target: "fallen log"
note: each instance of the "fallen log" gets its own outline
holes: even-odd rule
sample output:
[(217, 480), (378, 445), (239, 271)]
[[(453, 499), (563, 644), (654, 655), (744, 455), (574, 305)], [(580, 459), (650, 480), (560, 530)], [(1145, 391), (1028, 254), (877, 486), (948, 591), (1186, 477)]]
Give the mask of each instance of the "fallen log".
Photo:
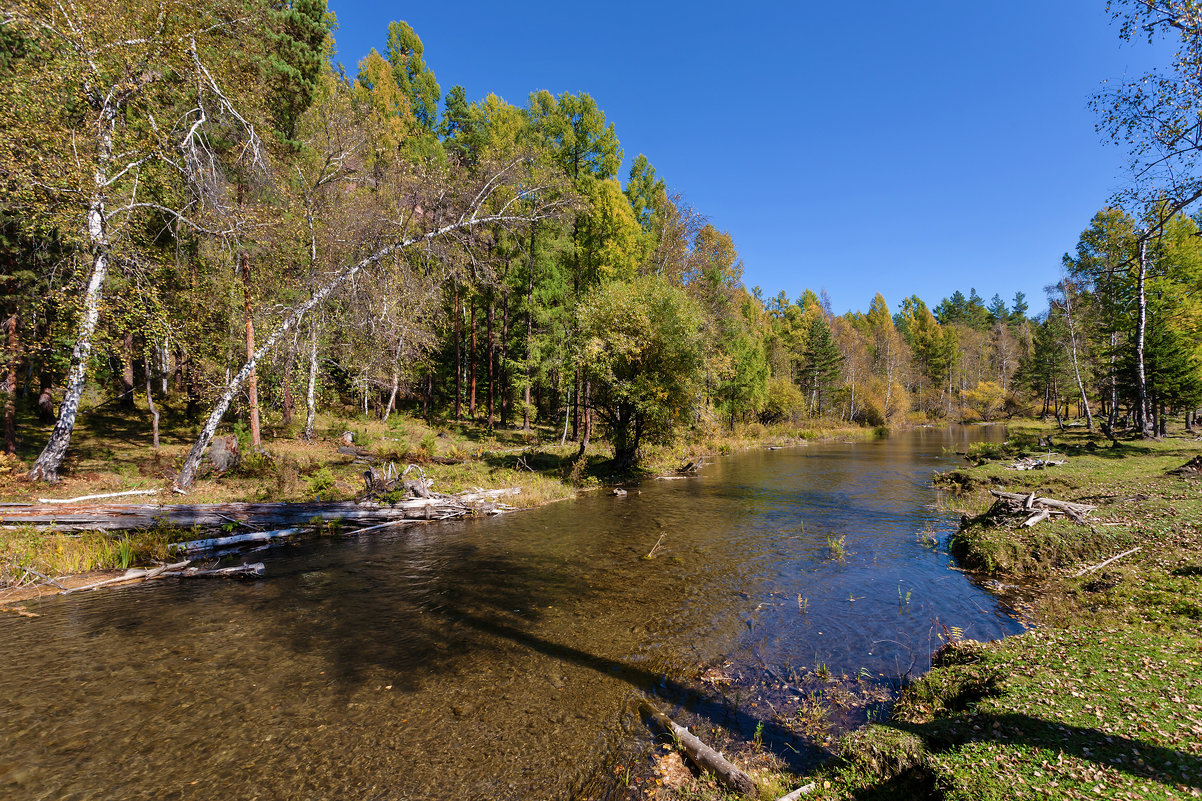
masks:
[(1009, 466), (1009, 469), (1019, 470), (1021, 471), (1043, 469), (1053, 466), (1057, 466), (1065, 464), (1066, 460), (1056, 460), (1048, 458), (1022, 457)]
[(260, 542), (287, 537), (303, 531), (312, 531), (307, 527), (294, 527), (267, 531), (258, 531), (249, 533), (175, 543), (168, 546), (168, 551), (174, 553), (194, 554), (226, 546), (255, 542)]
[(151, 569), (141, 569), (129, 570), (121, 576), (100, 581), (95, 583), (65, 590), (60, 594), (69, 594), (82, 591), (92, 590), (102, 587), (130, 581), (143, 581), (155, 578), (170, 570), (176, 570), (187, 567), (190, 563), (190, 559), (185, 561), (169, 565), (164, 565)]
[(812, 792), (816, 789), (816, 783), (812, 782), (804, 785), (789, 793), (780, 797), (775, 801), (797, 801)]
[(38, 498), (38, 502), (44, 504), (66, 504), (99, 499), (137, 495), (153, 495), (158, 493), (160, 489), (137, 489), (128, 491), (88, 495), (66, 499)]
[(643, 700), (640, 704), (640, 710), (646, 714), (659, 726), (672, 735), (678, 746), (699, 767), (712, 773), (728, 786), (740, 793), (755, 798), (758, 794), (754, 781), (744, 772), (683, 727), (678, 724), (647, 701)]
[(519, 487), (496, 490), (474, 490), (454, 495), (431, 494), (430, 498), (406, 499), (395, 504), (373, 501), (348, 501), (263, 503), (185, 504), (90, 504), (78, 506), (40, 505), (0, 506), (0, 527), (27, 526), (67, 531), (140, 529), (163, 525), (182, 528), (197, 527), (217, 529), (231, 522), (266, 530), (303, 526), (314, 521), (339, 521), (367, 525), (406, 519), (444, 519), (474, 515), (496, 515), (513, 509), (499, 499), (521, 492)]
[(203, 569), (191, 567), (176, 571), (169, 570), (162, 573), (162, 577), (178, 577), (182, 578), (205, 577), (226, 577), (238, 575), (251, 576), (259, 578), (265, 574), (265, 565), (259, 562), (223, 568), (209, 569)]
[(1078, 577), (1102, 568), (1118, 560), (1142, 550), (1142, 546), (1137, 546), (1095, 565), (1084, 568), (1071, 575), (1074, 578)]
[(65, 590), (59, 594), (68, 594), (131, 582), (142, 582), (158, 578), (172, 577), (179, 578), (208, 577), (227, 577), (237, 575), (244, 575), (256, 577), (262, 577), (266, 571), (263, 563), (246, 564), (224, 568), (208, 569), (189, 567), (190, 559), (173, 564), (163, 565), (150, 569), (140, 569), (128, 570), (124, 575)]
[(1032, 527), (1050, 517), (1052, 513), (1050, 509), (1044, 509), (1031, 516), (1023, 522), (1023, 527)]

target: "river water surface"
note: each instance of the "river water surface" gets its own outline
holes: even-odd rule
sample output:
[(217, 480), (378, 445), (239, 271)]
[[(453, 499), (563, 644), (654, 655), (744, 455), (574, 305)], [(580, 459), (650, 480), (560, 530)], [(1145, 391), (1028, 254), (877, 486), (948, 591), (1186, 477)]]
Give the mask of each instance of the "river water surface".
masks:
[[(730, 674), (779, 676), (801, 665), (889, 681), (927, 669), (934, 636), (946, 625), (981, 640), (1021, 630), (1001, 601), (950, 565), (944, 545), (955, 518), (937, 510), (929, 479), (972, 439), (1002, 436), (1000, 428), (907, 431), (875, 442), (819, 444), (715, 459), (694, 480), (648, 481), (625, 498), (597, 494), (494, 519), (412, 526), (391, 534), (305, 544), (263, 552), (268, 578), (261, 581), (163, 581), (28, 604), (40, 617), (0, 616), (0, 793), (4, 799), (330, 799), (534, 799), (620, 797), (614, 763), (649, 736), (634, 710), (633, 698), (649, 694), (696, 726), (715, 714), (713, 704), (687, 702), (686, 683), (710, 666)], [(834, 560), (827, 540), (844, 537), (846, 556)], [(939, 538), (940, 548), (922, 543), (924, 530)], [(751, 726), (759, 711), (740, 712)]]

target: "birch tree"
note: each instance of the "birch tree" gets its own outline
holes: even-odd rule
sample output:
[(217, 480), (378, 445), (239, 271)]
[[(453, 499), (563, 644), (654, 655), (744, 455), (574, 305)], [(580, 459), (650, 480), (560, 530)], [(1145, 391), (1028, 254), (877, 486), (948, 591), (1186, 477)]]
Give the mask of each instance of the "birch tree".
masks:
[(189, 453), (174, 484), (175, 491), (184, 492), (192, 485), (204, 454), (224, 414), (260, 360), (275, 349), (306, 315), (324, 303), (336, 290), (360, 276), (372, 274), (388, 259), (402, 257), (417, 247), (464, 247), (475, 233), (495, 225), (518, 226), (559, 214), (567, 205), (562, 187), (539, 171), (536, 163), (523, 158), (493, 169), (481, 169), (473, 173), (436, 176), (417, 171), (406, 175), (392, 175), (373, 188), (374, 207), (370, 216), (376, 227), (373, 236), (362, 241), (363, 256), (316, 279), (314, 291), (303, 301), (286, 310), (259, 347), (224, 388)]
[(216, 122), (245, 129), (245, 146), (236, 158), (257, 169), (263, 162), (258, 135), (227, 96), (214, 50), (244, 21), (219, 4), (203, 7), (176, 0), (133, 0), (119, 4), (18, 0), (0, 23), (35, 43), (36, 56), (24, 60), (20, 77), (0, 90), (0, 126), (7, 132), (0, 147), (5, 168), (23, 189), (21, 201), (35, 215), (71, 234), (82, 270), (81, 307), (62, 401), (53, 432), (28, 475), (35, 480), (56, 481), (74, 429), (110, 271), (136, 256), (131, 230), (140, 225), (175, 230), (186, 227), (219, 234), (202, 223), (207, 199), (206, 185), (216, 174), (215, 158), (205, 144), (204, 129)]

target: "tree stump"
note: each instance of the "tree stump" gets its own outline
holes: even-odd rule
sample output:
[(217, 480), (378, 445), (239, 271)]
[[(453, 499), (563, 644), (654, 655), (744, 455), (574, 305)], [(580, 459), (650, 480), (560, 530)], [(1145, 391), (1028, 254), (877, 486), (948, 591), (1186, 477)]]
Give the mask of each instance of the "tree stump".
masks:
[(221, 475), (235, 468), (240, 464), (241, 455), (237, 437), (232, 434), (214, 438), (209, 448), (207, 456), (216, 474)]

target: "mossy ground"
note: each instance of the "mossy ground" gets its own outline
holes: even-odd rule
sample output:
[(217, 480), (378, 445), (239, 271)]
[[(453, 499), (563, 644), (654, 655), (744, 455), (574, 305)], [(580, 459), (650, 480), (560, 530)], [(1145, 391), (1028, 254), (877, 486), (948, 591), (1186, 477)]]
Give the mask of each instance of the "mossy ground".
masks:
[[(1028, 633), (990, 644), (964, 644), (943, 653), (939, 666), (905, 690), (886, 722), (866, 727), (841, 741), (841, 759), (818, 774), (816, 798), (883, 798), (988, 799), (1055, 798), (1170, 799), (1202, 796), (1202, 480), (1168, 474), (1202, 449), (1194, 434), (1180, 431), (1160, 441), (1122, 441), (1118, 446), (1075, 429), (1069, 434), (1052, 432), (1054, 447), (1067, 458), (1066, 464), (1040, 471), (1009, 471), (1006, 458), (952, 473), (943, 483), (963, 490), (950, 501), (971, 516), (988, 508), (990, 486), (1098, 505), (1085, 527), (1067, 521), (1042, 523), (1030, 530), (970, 516), (952, 545), (966, 563), (996, 574), (1041, 577), (1041, 591), (1033, 610), (1037, 626)], [(1139, 544), (1140, 552), (1078, 577), (1075, 572)]]

